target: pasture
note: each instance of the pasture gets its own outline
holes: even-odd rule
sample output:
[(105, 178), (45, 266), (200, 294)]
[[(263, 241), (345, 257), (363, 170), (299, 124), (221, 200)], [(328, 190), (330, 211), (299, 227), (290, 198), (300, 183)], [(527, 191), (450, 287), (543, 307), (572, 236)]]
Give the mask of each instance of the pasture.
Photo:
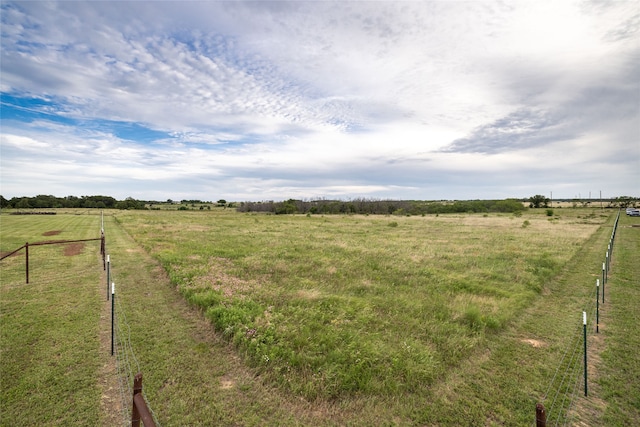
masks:
[[(145, 375), (145, 390), (161, 424), (268, 425), (531, 425), (535, 403), (543, 397), (563, 348), (563, 343), (591, 292), (613, 220), (610, 213), (595, 209), (557, 209), (551, 218), (542, 210), (529, 210), (520, 216), (491, 214), (423, 216), (322, 216), (242, 214), (217, 208), (210, 211), (109, 211), (105, 216), (107, 246), (131, 326), (131, 338)], [(76, 365), (74, 375), (57, 371), (54, 378), (82, 377), (87, 389), (87, 416), (105, 420), (94, 403), (109, 392), (102, 363), (109, 364), (109, 358), (100, 351), (104, 290), (97, 250), (88, 252), (88, 246), (73, 257), (48, 248), (47, 263), (37, 265), (32, 285), (23, 285), (23, 258), (13, 256), (1, 262), (3, 378), (19, 378), (25, 387), (38, 383), (44, 366), (59, 364), (46, 350), (38, 358), (24, 356), (52, 343), (33, 338), (28, 342), (13, 331), (25, 326), (47, 338), (55, 323), (46, 316), (64, 316), (56, 346), (81, 338), (91, 349), (82, 363), (72, 358), (63, 366)], [(45, 218), (2, 216), (1, 251), (9, 251), (54, 229), (81, 239), (99, 232), (99, 216), (62, 214)], [(22, 410), (33, 404), (19, 400), (18, 385), (2, 379), (2, 414), (14, 414), (12, 405), (22, 401)], [(41, 391), (59, 397), (57, 380)], [(82, 332), (70, 323), (83, 312)], [(69, 294), (80, 300), (62, 305)], [(63, 424), (75, 424), (60, 411)], [(34, 325), (35, 314), (46, 318)]]

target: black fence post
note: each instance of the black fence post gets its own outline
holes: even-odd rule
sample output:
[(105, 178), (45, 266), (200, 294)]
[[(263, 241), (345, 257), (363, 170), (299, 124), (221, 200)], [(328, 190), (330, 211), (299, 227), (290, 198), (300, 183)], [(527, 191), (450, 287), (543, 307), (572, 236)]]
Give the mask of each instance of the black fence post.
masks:
[(583, 325), (584, 347), (584, 395), (586, 396), (588, 395), (587, 376), (587, 317), (586, 312), (583, 312)]
[(105, 255), (106, 255), (105, 236), (103, 231), (101, 234), (101, 252), (103, 263), (103, 270), (106, 270)]
[(107, 267), (107, 271), (106, 269), (107, 275), (107, 281), (106, 285), (107, 295), (107, 302), (109, 299), (109, 294), (110, 288), (109, 290), (111, 280), (110, 279), (110, 257), (111, 256), (107, 255), (107, 261), (106, 259)]
[(113, 357), (114, 353), (114, 335), (115, 327), (114, 329), (115, 317), (115, 283), (112, 283), (111, 294), (111, 354)]
[(29, 244), (30, 243), (26, 242), (24, 248), (25, 246), (25, 259), (26, 267), (25, 265), (26, 277), (26, 284), (29, 284)]
[(599, 279), (597, 279), (596, 282), (596, 333), (599, 333)]
[(602, 301), (603, 305), (605, 301), (605, 284), (606, 280), (605, 271), (605, 265), (603, 262), (602, 269)]

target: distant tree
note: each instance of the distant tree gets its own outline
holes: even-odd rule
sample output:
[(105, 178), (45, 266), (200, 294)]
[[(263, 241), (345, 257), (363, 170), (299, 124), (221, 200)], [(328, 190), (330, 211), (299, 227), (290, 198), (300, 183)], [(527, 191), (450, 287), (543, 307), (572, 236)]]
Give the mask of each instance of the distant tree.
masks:
[(220, 207), (226, 207), (227, 203), (228, 202), (224, 199), (221, 199), (217, 201), (217, 206)]
[(117, 202), (115, 207), (118, 209), (125, 210), (139, 210), (146, 209), (145, 204), (144, 202), (136, 200), (131, 197), (127, 197), (125, 200)]
[(9, 207), (9, 200), (5, 199), (1, 194), (0, 197), (0, 208), (5, 208)]
[(550, 200), (546, 197), (542, 195), (536, 195), (529, 198), (530, 205), (528, 206), (531, 208), (547, 208)]
[(80, 199), (78, 197), (70, 195), (70, 196), (65, 197), (63, 204), (64, 207), (69, 208), (75, 208), (79, 207), (80, 203)]
[(620, 208), (635, 207), (636, 201), (637, 200), (633, 197), (627, 196), (622, 196), (615, 198), (612, 202), (613, 206), (615, 207), (619, 206)]
[(275, 213), (278, 214), (293, 214), (298, 212), (297, 206), (296, 204), (296, 200), (292, 199), (290, 199), (278, 205)]
[(15, 204), (15, 208), (21, 209), (25, 209), (32, 208), (32, 207), (29, 202), (29, 198), (25, 197), (23, 198), (22, 198)]

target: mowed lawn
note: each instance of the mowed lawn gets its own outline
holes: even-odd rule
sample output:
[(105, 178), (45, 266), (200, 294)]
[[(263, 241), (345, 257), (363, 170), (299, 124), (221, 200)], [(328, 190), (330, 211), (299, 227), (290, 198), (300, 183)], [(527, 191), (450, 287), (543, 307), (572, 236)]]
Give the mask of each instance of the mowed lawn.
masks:
[[(564, 348), (563, 341), (592, 291), (589, 285), (596, 274), (614, 221), (610, 213), (594, 209), (556, 209), (554, 217), (533, 209), (520, 216), (502, 214), (411, 217), (393, 216), (282, 216), (242, 214), (218, 209), (208, 212), (111, 212), (105, 217), (108, 247), (131, 324), (131, 340), (146, 376), (145, 391), (162, 425), (531, 425), (536, 401), (541, 401)], [(46, 321), (35, 325), (13, 314), (27, 302), (14, 296), (24, 271), (3, 262), (1, 267), (3, 379), (7, 373), (33, 385), (40, 373), (19, 375), (21, 358), (12, 347), (30, 346), (3, 330), (23, 322), (37, 334), (45, 334)], [(30, 231), (27, 224), (37, 218), (18, 219), (2, 215), (2, 248), (5, 252), (5, 232), (18, 222), (33, 237), (15, 237), (16, 247), (46, 231), (46, 225)], [(94, 265), (84, 268), (97, 284), (82, 297), (103, 305), (104, 286)], [(14, 383), (2, 381), (3, 416), (17, 400)], [(95, 360), (82, 371), (98, 370), (97, 342), (86, 358)], [(89, 388), (87, 400), (99, 401), (100, 387)], [(47, 305), (38, 292), (29, 296), (29, 304)], [(28, 362), (35, 367), (55, 363), (43, 357)], [(53, 384), (48, 393), (59, 398), (67, 392)], [(83, 382), (99, 382), (96, 373), (86, 373)], [(70, 227), (83, 216), (64, 215)], [(96, 330), (89, 327), (84, 341), (90, 342)], [(69, 418), (59, 425), (84, 425)], [(68, 335), (78, 335), (67, 323)]]

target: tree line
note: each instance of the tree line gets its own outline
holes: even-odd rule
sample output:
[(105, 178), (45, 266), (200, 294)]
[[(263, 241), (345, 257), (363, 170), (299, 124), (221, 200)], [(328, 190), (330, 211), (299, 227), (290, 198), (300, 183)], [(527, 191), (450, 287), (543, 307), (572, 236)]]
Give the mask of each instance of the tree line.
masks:
[(119, 201), (112, 197), (108, 196), (84, 196), (78, 197), (74, 196), (58, 197), (50, 195), (38, 195), (34, 197), (14, 197), (8, 200), (0, 195), (0, 207), (5, 208), (23, 209), (44, 208), (91, 208), (114, 209), (146, 209), (147, 202), (134, 199), (129, 197), (124, 200)]
[(418, 215), (448, 213), (461, 213), (472, 212), (476, 213), (489, 212), (499, 212), (510, 213), (523, 211), (525, 207), (522, 200), (512, 199), (498, 200), (445, 201), (383, 200), (362, 198), (347, 201), (337, 200), (301, 200), (291, 199), (279, 202), (272, 201), (252, 202), (241, 202), (236, 209), (240, 212), (264, 212), (277, 214), (369, 214)]
[[(375, 199), (358, 198), (350, 200), (331, 200), (327, 199), (307, 200), (289, 199), (285, 201), (268, 201), (235, 203), (220, 199), (214, 204), (218, 207), (231, 208), (235, 207), (239, 212), (262, 212), (276, 214), (354, 214), (415, 215), (455, 213), (485, 213), (489, 212), (514, 213), (524, 210), (527, 202), (530, 208), (547, 208), (551, 200), (541, 195), (536, 195), (526, 199), (447, 201), (430, 201)], [(120, 201), (110, 196), (75, 196), (57, 197), (50, 195), (40, 195), (33, 197), (14, 197), (8, 200), (0, 195), (0, 207), (17, 209), (52, 208), (88, 208), (111, 209), (153, 209), (155, 205), (171, 204), (189, 205), (199, 204), (202, 211), (202, 204), (213, 205), (213, 203), (199, 200), (183, 200), (177, 203), (170, 199), (165, 202), (137, 200), (130, 197)], [(640, 203), (637, 197), (621, 196), (608, 200), (607, 208), (616, 208), (635, 207)]]

